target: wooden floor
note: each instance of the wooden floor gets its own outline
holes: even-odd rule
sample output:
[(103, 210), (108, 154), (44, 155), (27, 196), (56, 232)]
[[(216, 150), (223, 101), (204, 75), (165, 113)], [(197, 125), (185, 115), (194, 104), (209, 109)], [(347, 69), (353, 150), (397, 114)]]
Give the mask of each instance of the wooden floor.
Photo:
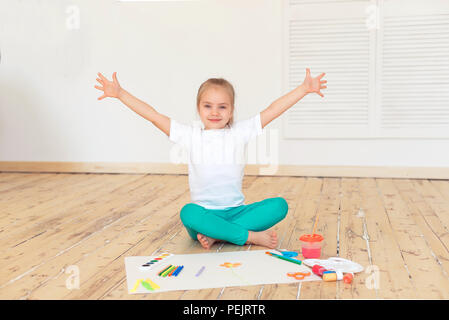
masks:
[[(321, 214), (317, 230), (326, 237), (323, 257), (340, 256), (360, 263), (369, 271), (357, 274), (351, 286), (340, 282), (309, 282), (292, 284), (266, 285), (169, 292), (143, 295), (128, 295), (127, 290), (124, 257), (150, 255), (163, 251), (180, 254), (205, 252), (197, 242), (190, 238), (181, 223), (178, 212), (190, 199), (187, 175), (174, 175), (0, 173), (0, 299), (263, 299), (449, 299), (449, 180), (431, 180), (245, 176), (243, 186), (247, 204), (276, 196), (283, 196), (289, 204), (288, 216), (275, 227), (280, 240), (280, 248), (299, 250), (299, 235), (311, 232), (316, 214)], [(213, 251), (262, 250), (257, 246), (240, 246), (220, 243), (213, 246)], [(79, 288), (70, 288), (77, 283), (71, 281), (79, 270)]]

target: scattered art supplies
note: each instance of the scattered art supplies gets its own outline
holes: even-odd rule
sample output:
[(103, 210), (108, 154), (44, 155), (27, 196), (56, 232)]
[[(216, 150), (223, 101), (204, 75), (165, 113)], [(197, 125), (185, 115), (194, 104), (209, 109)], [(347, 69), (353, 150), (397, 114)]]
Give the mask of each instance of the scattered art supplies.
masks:
[[(178, 254), (170, 255), (169, 262), (163, 263), (157, 262), (157, 268), (153, 267), (149, 269), (141, 270), (142, 265), (152, 261), (161, 255), (153, 257), (143, 256), (125, 257), (125, 264), (128, 290), (129, 294), (144, 294), (180, 290), (193, 290), (211, 288), (219, 288), (237, 286), (247, 286), (269, 284), (290, 283), (306, 281), (321, 281), (321, 277), (312, 273), (310, 268), (296, 259), (278, 254), (271, 250), (270, 254), (266, 254), (267, 250), (245, 250), (230, 252), (210, 252), (195, 254)], [(289, 272), (294, 276), (286, 276)], [(275, 254), (281, 257), (271, 256)]]
[(161, 254), (153, 258), (147, 262), (146, 262), (140, 266), (140, 270), (143, 271), (148, 271), (152, 270), (153, 267), (161, 265), (161, 262), (165, 261), (172, 256), (173, 256), (173, 254), (167, 253), (161, 253)]
[(174, 276), (174, 277), (178, 276), (178, 275), (184, 267), (185, 266), (180, 266), (170, 265), (162, 269), (158, 274), (158, 276), (163, 277), (165, 277), (170, 276), (168, 277)]
[(361, 265), (350, 260), (345, 259), (340, 257), (333, 257), (324, 260), (316, 259), (306, 259), (302, 262), (308, 266), (312, 267), (317, 264), (322, 266), (328, 270), (339, 271), (346, 273), (357, 273), (362, 271), (365, 269)]
[[(359, 264), (349, 260), (343, 258), (337, 257), (333, 257), (325, 260), (315, 259), (307, 259), (303, 260), (304, 263), (312, 268), (313, 273), (322, 277), (324, 281), (329, 281), (344, 280), (345, 283), (351, 283), (353, 278), (353, 274), (363, 271), (364, 268)], [(344, 272), (346, 274), (343, 276)]]

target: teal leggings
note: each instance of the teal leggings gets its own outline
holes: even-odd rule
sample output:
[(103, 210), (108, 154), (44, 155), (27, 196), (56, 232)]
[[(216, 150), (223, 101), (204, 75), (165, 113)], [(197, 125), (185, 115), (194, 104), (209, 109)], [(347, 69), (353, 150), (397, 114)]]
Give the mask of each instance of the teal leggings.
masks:
[(247, 242), (249, 231), (263, 231), (275, 225), (285, 217), (288, 211), (288, 205), (286, 200), (281, 197), (274, 197), (250, 204), (222, 209), (207, 209), (197, 204), (189, 203), (183, 206), (180, 213), (181, 220), (190, 236), (197, 241), (197, 234), (200, 233), (211, 238), (218, 239), (233, 243), (239, 245), (243, 245)]

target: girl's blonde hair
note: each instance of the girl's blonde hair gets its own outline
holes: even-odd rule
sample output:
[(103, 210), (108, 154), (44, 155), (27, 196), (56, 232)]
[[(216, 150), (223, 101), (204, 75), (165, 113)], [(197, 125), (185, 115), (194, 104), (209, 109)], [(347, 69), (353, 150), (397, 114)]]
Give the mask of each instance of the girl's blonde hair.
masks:
[(231, 83), (228, 81), (222, 78), (209, 78), (209, 79), (202, 83), (198, 90), (197, 97), (197, 110), (199, 113), (199, 106), (203, 93), (209, 88), (213, 86), (218, 86), (226, 90), (229, 96), (231, 103), (231, 115), (230, 119), (227, 124), (229, 127), (233, 124), (234, 118), (234, 111), (235, 93), (234, 89)]

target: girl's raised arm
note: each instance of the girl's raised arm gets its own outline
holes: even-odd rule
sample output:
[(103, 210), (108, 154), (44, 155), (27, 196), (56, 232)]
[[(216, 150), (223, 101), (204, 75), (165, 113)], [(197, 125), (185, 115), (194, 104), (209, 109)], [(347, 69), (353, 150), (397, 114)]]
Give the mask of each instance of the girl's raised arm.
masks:
[(135, 97), (121, 87), (117, 79), (116, 72), (113, 72), (113, 81), (110, 81), (100, 73), (98, 73), (99, 78), (96, 79), (102, 86), (95, 85), (94, 87), (98, 89), (103, 91), (104, 94), (97, 100), (101, 100), (107, 97), (117, 98), (123, 103), (135, 112), (144, 118), (151, 122), (168, 136), (170, 135), (170, 118), (158, 112), (151, 106)]
[(274, 101), (271, 105), (261, 112), (261, 124), (263, 128), (269, 123), (278, 117), (287, 110), (294, 105), (306, 95), (314, 92), (318, 94), (322, 97), (325, 96), (321, 93), (321, 89), (325, 89), (328, 87), (323, 84), (327, 84), (327, 80), (321, 80), (325, 73), (322, 73), (318, 76), (314, 78), (311, 77), (310, 70), (308, 67), (306, 70), (306, 76), (302, 84), (290, 92), (281, 97)]

